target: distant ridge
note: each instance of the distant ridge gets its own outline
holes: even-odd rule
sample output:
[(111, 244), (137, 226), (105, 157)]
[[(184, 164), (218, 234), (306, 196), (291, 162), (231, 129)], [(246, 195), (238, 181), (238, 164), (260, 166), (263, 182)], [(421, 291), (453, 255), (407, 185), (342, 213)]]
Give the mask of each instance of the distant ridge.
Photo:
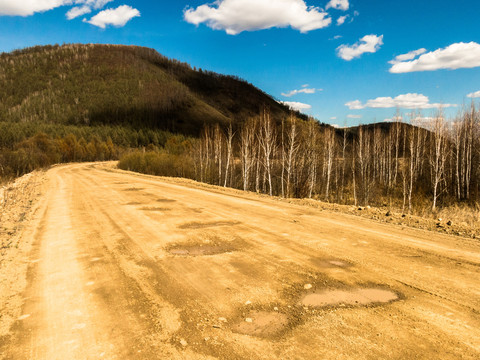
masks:
[[(234, 76), (226, 76), (207, 71), (193, 69), (188, 64), (166, 58), (154, 50), (145, 47), (114, 45), (74, 44), (70, 45), (38, 46), (0, 54), (0, 121), (85, 125), (125, 125), (141, 128), (149, 127), (192, 135), (197, 135), (204, 124), (232, 122), (235, 127), (250, 117), (258, 115), (264, 105), (269, 108), (274, 119), (279, 121), (290, 114), (290, 109), (254, 86)], [(306, 116), (297, 113), (301, 118)]]

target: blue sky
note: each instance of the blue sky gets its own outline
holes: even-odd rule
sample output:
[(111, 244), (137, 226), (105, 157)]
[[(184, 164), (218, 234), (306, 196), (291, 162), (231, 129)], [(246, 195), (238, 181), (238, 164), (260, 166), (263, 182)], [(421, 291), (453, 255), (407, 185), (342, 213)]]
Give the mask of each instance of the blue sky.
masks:
[(287, 101), (303, 107), (303, 112), (314, 116), (322, 122), (352, 125), (392, 119), (398, 106), (404, 114), (420, 108), (424, 117), (432, 116), (438, 104), (443, 104), (448, 115), (453, 117), (464, 104), (480, 97), (480, 29), (478, 25), (480, 2), (472, 0), (381, 1), (351, 0), (194, 0), (161, 1), (123, 0), (0, 0), (0, 50), (5, 52), (34, 45), (72, 43), (106, 43), (139, 45), (153, 48), (166, 56), (187, 62), (196, 67), (238, 76), (252, 83), (281, 101)]

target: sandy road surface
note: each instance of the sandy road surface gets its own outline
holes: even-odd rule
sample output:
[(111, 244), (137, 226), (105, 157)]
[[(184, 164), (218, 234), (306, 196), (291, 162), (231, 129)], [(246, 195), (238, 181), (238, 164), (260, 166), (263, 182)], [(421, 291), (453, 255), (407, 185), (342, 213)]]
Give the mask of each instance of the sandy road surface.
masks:
[(0, 338), (0, 359), (12, 359), (368, 359), (472, 359), (480, 357), (480, 245), (477, 241), (381, 224), (347, 215), (322, 211), (236, 191), (210, 188), (185, 181), (162, 180), (112, 169), (111, 164), (57, 166), (47, 173), (46, 188), (35, 216), (24, 235), (33, 243), (28, 260), (27, 286), (22, 296), (21, 315), (6, 335)]

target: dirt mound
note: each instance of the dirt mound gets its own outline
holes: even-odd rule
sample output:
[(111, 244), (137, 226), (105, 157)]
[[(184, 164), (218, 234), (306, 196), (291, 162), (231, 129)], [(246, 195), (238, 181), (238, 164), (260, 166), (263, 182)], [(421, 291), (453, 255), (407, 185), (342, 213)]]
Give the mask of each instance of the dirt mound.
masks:
[(305, 306), (318, 307), (335, 306), (343, 304), (346, 305), (359, 306), (380, 303), (388, 303), (398, 299), (398, 295), (394, 291), (375, 288), (356, 288), (358, 289), (344, 290), (340, 290), (336, 289), (323, 291), (305, 295), (301, 301), (301, 304)]
[(275, 312), (257, 311), (253, 311), (245, 318), (236, 323), (232, 328), (232, 331), (242, 334), (260, 337), (270, 337), (278, 335), (286, 329), (288, 325), (288, 319), (286, 315), (281, 313)]

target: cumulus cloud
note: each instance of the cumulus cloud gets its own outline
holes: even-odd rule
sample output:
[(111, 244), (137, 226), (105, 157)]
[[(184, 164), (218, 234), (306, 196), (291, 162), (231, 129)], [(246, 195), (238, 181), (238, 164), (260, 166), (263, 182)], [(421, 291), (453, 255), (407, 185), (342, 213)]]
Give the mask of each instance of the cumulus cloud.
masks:
[(422, 54), (424, 54), (427, 50), (423, 48), (417, 50), (411, 51), (405, 54), (399, 55), (393, 60), (388, 63), (392, 64), (395, 64), (405, 61), (411, 60)]
[(107, 4), (114, 1), (115, 0), (77, 0), (76, 3), (83, 3), (95, 9), (99, 9), (103, 8)]
[(135, 17), (139, 17), (140, 13), (138, 10), (127, 5), (122, 5), (115, 9), (107, 9), (100, 12), (89, 20), (83, 20), (86, 22), (104, 29), (109, 25), (120, 27), (125, 26), (128, 21)]
[(281, 95), (285, 97), (291, 97), (298, 94), (302, 93), (307, 94), (314, 94), (318, 91), (323, 91), (323, 89), (308, 88), (308, 85), (303, 85), (301, 89), (293, 90), (292, 90), (287, 93), (282, 93)]
[(204, 23), (211, 28), (215, 30), (225, 30), (227, 34), (234, 35), (238, 34), (244, 31), (250, 31), (266, 29), (276, 27), (291, 27), (303, 33), (314, 30), (326, 27), (331, 24), (331, 19), (327, 13), (318, 7), (308, 6), (303, 0), (218, 0), (212, 4), (206, 4), (193, 8), (187, 8), (184, 12), (184, 19), (188, 22), (197, 25)]
[(340, 16), (337, 20), (337, 26), (339, 26), (345, 23), (345, 22), (348, 17), (348, 15), (344, 15), (346, 16)]
[(67, 12), (66, 15), (67, 19), (70, 20), (74, 19), (78, 17), (89, 13), (92, 11), (90, 7), (88, 6), (76, 6), (78, 7), (74, 7)]
[(283, 102), (283, 101), (279, 103), (281, 103), (287, 106), (292, 109), (297, 111), (301, 111), (311, 109), (311, 105), (299, 102), (289, 102), (287, 101)]
[(360, 56), (365, 53), (374, 53), (380, 49), (381, 45), (383, 45), (383, 35), (379, 36), (375, 35), (366, 35), (353, 45), (342, 45), (337, 48), (337, 55), (344, 60), (349, 61)]
[(88, 13), (87, 9), (101, 9), (108, 3), (115, 0), (0, 0), (0, 15), (21, 16), (29, 16), (35, 13), (48, 11), (61, 6), (72, 5), (77, 5), (68, 12), (67, 18), (74, 18), (81, 15), (73, 16), (80, 13), (82, 15)]
[(0, 0), (0, 15), (19, 16), (28, 16), (38, 12), (44, 12), (65, 5), (71, 4), (73, 0)]
[(470, 93), (466, 96), (469, 98), (480, 98), (480, 91), (475, 91), (477, 92)]
[(75, 4), (79, 5), (82, 4), (84, 5), (74, 7), (69, 10), (66, 14), (67, 19), (70, 20), (74, 19), (78, 17), (92, 12), (93, 9), (97, 10), (103, 8), (107, 4), (115, 0), (75, 0)]
[(349, 107), (349, 109), (354, 110), (363, 109), (365, 108), (364, 105), (362, 105), (361, 101), (357, 100), (353, 101), (351, 101), (346, 103), (345, 106)]
[(391, 118), (388, 118), (384, 119), (384, 122), (399, 122), (403, 121), (403, 117), (401, 116), (395, 116)]
[(346, 116), (348, 117), (346, 118), (353, 119), (361, 119), (362, 117), (362, 115), (350, 114)]
[(429, 98), (425, 95), (413, 93), (399, 95), (395, 98), (389, 97), (379, 97), (375, 99), (369, 100), (364, 104), (358, 100), (352, 101), (345, 104), (349, 109), (354, 110), (358, 110), (368, 108), (392, 108), (399, 107), (397, 108), (416, 109), (428, 109), (444, 107), (454, 107), (458, 105), (454, 104), (450, 104), (430, 103)]
[(345, 11), (349, 9), (349, 0), (330, 0), (328, 4), (326, 5), (326, 9), (332, 8)]
[(472, 68), (480, 66), (480, 44), (473, 42), (467, 43), (459, 42), (451, 45), (445, 48), (439, 49), (432, 52), (424, 53), (416, 59), (414, 58), (421, 54), (416, 54), (413, 58), (397, 61), (390, 61), (393, 65), (390, 70), (391, 73), (404, 73), (422, 71), (432, 71), (442, 69), (449, 69), (453, 70), (461, 68)]

